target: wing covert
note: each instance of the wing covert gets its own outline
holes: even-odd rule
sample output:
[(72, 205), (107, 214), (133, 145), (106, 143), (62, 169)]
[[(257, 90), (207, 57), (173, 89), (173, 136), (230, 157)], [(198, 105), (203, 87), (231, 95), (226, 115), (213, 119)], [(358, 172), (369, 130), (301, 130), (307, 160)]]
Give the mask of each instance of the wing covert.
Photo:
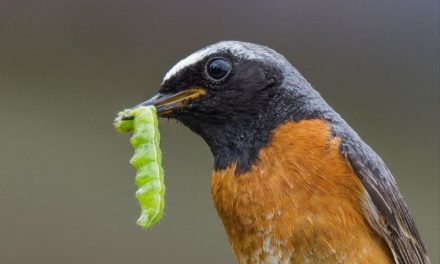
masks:
[(365, 214), (370, 224), (377, 233), (385, 240), (393, 255), (396, 263), (403, 264), (429, 264), (430, 262), (423, 243), (416, 228), (414, 221), (391, 173), (381, 158), (344, 122), (332, 127), (334, 134), (342, 139), (340, 147), (341, 153), (347, 158), (355, 172), (361, 180), (368, 194), (365, 201)]

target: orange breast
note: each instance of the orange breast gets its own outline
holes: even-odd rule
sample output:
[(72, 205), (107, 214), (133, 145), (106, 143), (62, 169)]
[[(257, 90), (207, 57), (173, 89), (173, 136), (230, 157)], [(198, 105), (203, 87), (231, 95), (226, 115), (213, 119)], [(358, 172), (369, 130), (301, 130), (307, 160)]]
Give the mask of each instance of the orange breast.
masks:
[(212, 175), (211, 192), (218, 213), (222, 220), (234, 252), (241, 263), (393, 263), (389, 250), (385, 244), (370, 227), (363, 213), (363, 200), (365, 196), (365, 190), (349, 164), (338, 150), (340, 139), (331, 137), (329, 126), (322, 120), (307, 120), (299, 122), (290, 122), (282, 125), (273, 132), (269, 145), (260, 150), (258, 162), (245, 174), (235, 175), (235, 164), (222, 171), (214, 171)]

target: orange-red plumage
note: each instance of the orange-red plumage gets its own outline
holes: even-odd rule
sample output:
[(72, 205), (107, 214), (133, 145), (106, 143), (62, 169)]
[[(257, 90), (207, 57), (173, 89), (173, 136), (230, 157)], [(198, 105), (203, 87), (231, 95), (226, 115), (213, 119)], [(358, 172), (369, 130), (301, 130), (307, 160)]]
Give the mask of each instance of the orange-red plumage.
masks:
[(234, 252), (240, 263), (393, 263), (390, 251), (383, 240), (372, 230), (364, 215), (365, 189), (348, 162), (339, 152), (340, 139), (332, 137), (328, 124), (324, 121), (316, 119), (285, 123), (273, 131), (268, 145), (260, 150), (259, 158), (250, 171), (240, 175), (235, 175), (235, 163), (224, 170), (214, 171), (212, 175), (211, 193), (219, 215), (224, 225)]

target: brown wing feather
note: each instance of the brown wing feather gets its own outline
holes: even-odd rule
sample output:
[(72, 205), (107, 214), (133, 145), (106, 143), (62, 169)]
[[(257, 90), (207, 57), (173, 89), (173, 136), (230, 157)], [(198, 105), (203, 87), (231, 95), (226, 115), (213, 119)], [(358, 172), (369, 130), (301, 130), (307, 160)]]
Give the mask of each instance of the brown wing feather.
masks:
[(343, 124), (345, 128), (337, 127), (335, 133), (342, 137), (342, 141), (340, 149), (342, 154), (349, 160), (353, 168), (362, 182), (369, 195), (366, 200), (365, 211), (367, 218), (372, 226), (387, 243), (394, 256), (396, 263), (403, 264), (430, 264), (425, 247), (421, 240), (413, 219), (391, 173), (381, 158), (365, 143), (358, 136), (348, 125)]

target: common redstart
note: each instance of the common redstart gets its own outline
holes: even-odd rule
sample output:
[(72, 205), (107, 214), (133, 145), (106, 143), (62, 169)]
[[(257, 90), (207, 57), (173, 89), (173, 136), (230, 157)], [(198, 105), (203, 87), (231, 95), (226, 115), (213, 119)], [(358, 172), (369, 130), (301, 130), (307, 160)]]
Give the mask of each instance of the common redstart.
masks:
[(142, 105), (155, 105), (160, 116), (178, 120), (204, 139), (212, 151), (215, 163), (212, 174), (211, 191), (214, 203), (227, 233), (230, 243), (239, 263), (386, 263), (413, 264), (430, 262), (413, 220), (391, 173), (383, 161), (358, 135), (283, 56), (268, 47), (237, 41), (223, 41), (199, 50), (176, 64), (165, 76), (157, 95)]

